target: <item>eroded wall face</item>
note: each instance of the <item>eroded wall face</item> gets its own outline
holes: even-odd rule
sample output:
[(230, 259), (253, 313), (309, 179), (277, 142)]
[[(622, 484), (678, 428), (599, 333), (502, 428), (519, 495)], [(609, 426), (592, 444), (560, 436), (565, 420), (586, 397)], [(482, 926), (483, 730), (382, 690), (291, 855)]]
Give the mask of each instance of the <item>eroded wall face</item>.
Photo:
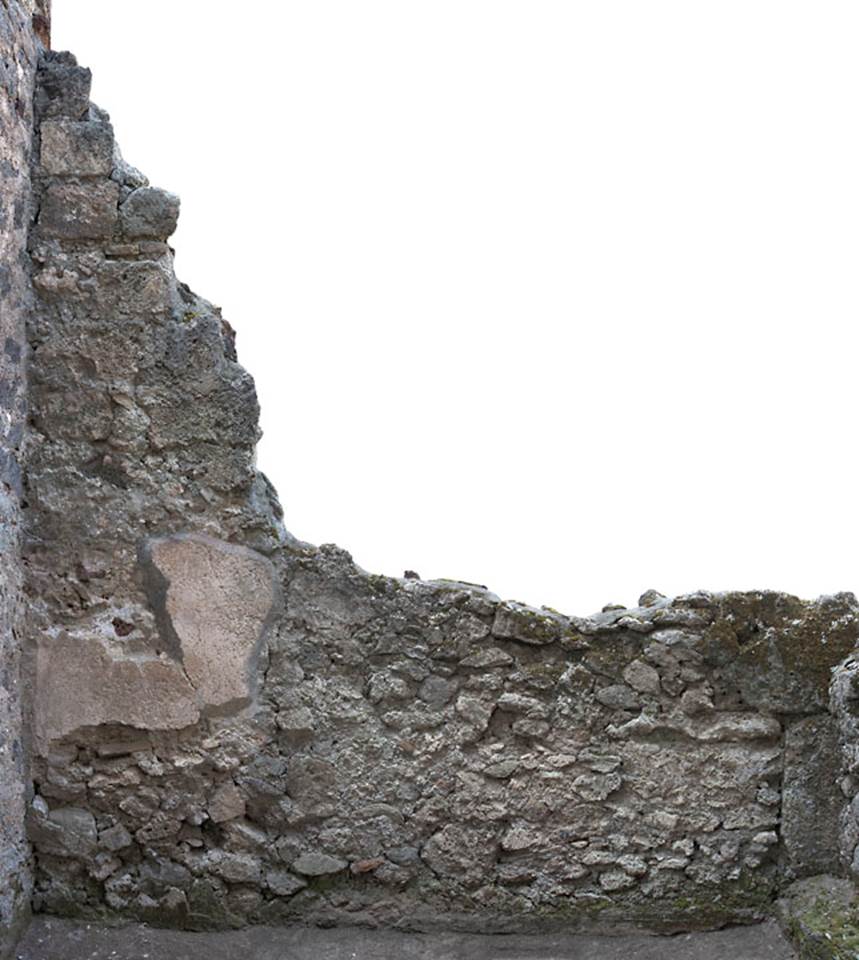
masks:
[(252, 381), (235, 361), (231, 330), (213, 307), (176, 282), (167, 240), (175, 225), (179, 203), (120, 160), (108, 117), (88, 103), (88, 74), (67, 55), (46, 56), (39, 73), (40, 152), (35, 170), (39, 216), (29, 244), (39, 307), (30, 325), (32, 430), (27, 463), (28, 637), (33, 649), (35, 788), (28, 826), (38, 857), (36, 908), (85, 916), (119, 915), (194, 927), (291, 920), (490, 930), (634, 924), (660, 929), (715, 925), (765, 914), (780, 881), (837, 866), (838, 831), (845, 800), (836, 783), (837, 733), (828, 710), (830, 669), (857, 644), (857, 604), (849, 594), (810, 603), (775, 594), (645, 596), (640, 607), (581, 619), (503, 602), (479, 586), (368, 576), (341, 549), (298, 544), (283, 531), (276, 498), (253, 464), (258, 415)]
[(0, 957), (10, 950), (13, 934), (28, 906), (30, 885), (29, 850), (24, 835), (25, 759), (21, 717), (20, 565), (19, 554), (21, 477), (20, 456), (25, 416), (24, 366), (26, 349), (24, 324), (30, 300), (26, 240), (30, 208), (29, 170), (32, 133), (32, 106), (36, 48), (30, 9), (26, 4), (11, 2), (0, 5)]

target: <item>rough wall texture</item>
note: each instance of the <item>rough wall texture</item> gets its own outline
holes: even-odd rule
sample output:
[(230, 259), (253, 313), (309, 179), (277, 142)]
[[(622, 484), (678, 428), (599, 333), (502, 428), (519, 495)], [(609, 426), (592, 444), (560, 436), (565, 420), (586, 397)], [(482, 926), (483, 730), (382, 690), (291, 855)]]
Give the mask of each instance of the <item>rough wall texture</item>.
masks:
[(28, 905), (30, 884), (29, 851), (24, 837), (25, 767), (21, 722), (20, 643), (19, 627), (21, 579), (19, 552), (21, 475), (19, 460), (25, 420), (24, 360), (25, 356), (25, 320), (30, 300), (26, 239), (30, 208), (30, 159), (33, 119), (33, 87), (37, 42), (33, 30), (31, 6), (14, 1), (0, 4), (0, 957), (9, 949), (12, 933)]
[(29, 832), (37, 854), (36, 909), (63, 914), (124, 916), (199, 928), (287, 920), (490, 930), (630, 924), (660, 929), (715, 925), (765, 914), (781, 881), (837, 868), (839, 842), (847, 844), (844, 711), (830, 713), (830, 672), (857, 644), (859, 608), (851, 594), (808, 603), (773, 593), (642, 597), (639, 606), (577, 619), (500, 600), (480, 586), (369, 576), (338, 547), (302, 545), (285, 534), (275, 494), (253, 465), (258, 412), (252, 380), (236, 363), (232, 332), (217, 310), (175, 280), (167, 239), (175, 227), (179, 202), (121, 161), (107, 115), (88, 103), (89, 75), (66, 53), (42, 59), (36, 101), (40, 123), (34, 181), (38, 215), (29, 243), (39, 304), (29, 326), (31, 423), (27, 449), (26, 561), (35, 748)]
[(842, 863), (846, 865), (849, 874), (854, 881), (859, 880), (859, 656), (849, 656), (835, 669), (831, 686), (831, 711), (835, 718), (839, 750), (839, 767), (836, 771), (842, 795), (845, 799), (840, 810), (839, 852)]

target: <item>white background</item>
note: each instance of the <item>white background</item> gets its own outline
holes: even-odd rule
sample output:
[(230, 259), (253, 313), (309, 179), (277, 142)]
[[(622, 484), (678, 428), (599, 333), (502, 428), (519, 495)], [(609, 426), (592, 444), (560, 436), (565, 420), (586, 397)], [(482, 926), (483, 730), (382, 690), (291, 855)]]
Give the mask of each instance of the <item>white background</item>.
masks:
[(183, 199), (176, 263), (181, 278), (218, 305), (238, 332), (239, 359), (255, 375), (264, 412), (259, 464), (279, 489), (290, 531), (311, 542), (337, 541), (370, 571), (461, 578), (486, 583), (503, 596), (586, 614), (610, 601), (633, 604), (643, 589), (779, 588), (807, 595), (859, 588), (856, 457), (857, 267), (859, 260), (859, 136), (857, 122), (859, 6), (852, 2), (768, 0), (287, 0), (243, 4), (198, 0), (54, 0), (54, 47), (72, 49), (94, 72), (94, 99), (111, 112), (125, 158)]

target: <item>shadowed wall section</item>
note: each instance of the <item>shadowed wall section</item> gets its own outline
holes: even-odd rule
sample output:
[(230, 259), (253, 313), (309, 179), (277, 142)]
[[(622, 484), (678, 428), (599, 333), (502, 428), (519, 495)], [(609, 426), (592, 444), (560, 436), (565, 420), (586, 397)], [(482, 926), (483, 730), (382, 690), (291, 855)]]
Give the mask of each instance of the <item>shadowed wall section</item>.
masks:
[(26, 316), (30, 305), (29, 264), (25, 254), (28, 223), (31, 211), (30, 163), (33, 134), (33, 88), (38, 43), (32, 20), (37, 12), (45, 19), (48, 6), (38, 9), (31, 3), (8, 0), (0, 5), (0, 957), (5, 956), (29, 904), (31, 882), (29, 849), (24, 838), (23, 821), (27, 774), (21, 718), (21, 625), (20, 502), (22, 486), (20, 460), (25, 421)]

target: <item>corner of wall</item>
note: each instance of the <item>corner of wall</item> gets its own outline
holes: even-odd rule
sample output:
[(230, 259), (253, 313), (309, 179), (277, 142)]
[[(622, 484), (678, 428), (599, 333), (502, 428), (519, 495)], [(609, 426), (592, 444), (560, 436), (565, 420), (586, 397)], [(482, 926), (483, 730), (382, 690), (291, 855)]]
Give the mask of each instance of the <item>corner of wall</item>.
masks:
[(31, 306), (30, 279), (25, 255), (30, 214), (30, 168), (33, 132), (33, 88), (39, 45), (48, 39), (50, 12), (48, 0), (9, 0), (0, 5), (0, 235), (0, 959), (9, 956), (28, 915), (32, 888), (31, 852), (25, 836), (24, 813), (29, 784), (22, 715), (24, 690), (21, 668), (22, 661), (21, 476), (20, 460), (26, 414), (26, 318)]

